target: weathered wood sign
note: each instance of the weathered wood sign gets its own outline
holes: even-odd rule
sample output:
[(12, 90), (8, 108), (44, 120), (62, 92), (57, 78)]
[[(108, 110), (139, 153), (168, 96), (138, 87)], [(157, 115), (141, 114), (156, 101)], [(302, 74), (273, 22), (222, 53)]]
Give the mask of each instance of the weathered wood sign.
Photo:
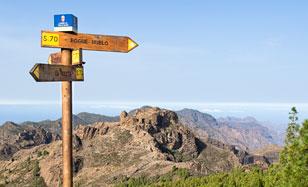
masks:
[[(82, 59), (82, 50), (80, 49), (75, 49), (73, 50), (72, 51), (72, 64), (75, 65), (84, 64), (83, 60)], [(61, 52), (56, 52), (58, 53), (51, 53), (49, 56), (48, 60), (48, 64), (61, 64)]]
[(58, 31), (62, 31), (64, 32), (48, 31), (41, 31), (41, 47), (61, 48), (61, 52), (51, 54), (48, 59), (48, 64), (35, 64), (30, 73), (33, 78), (38, 82), (45, 82), (62, 81), (62, 138), (63, 168), (62, 172), (63, 176), (63, 187), (73, 187), (73, 153), (72, 142), (73, 138), (72, 129), (72, 81), (84, 81), (84, 70), (82, 64), (84, 64), (82, 57), (82, 50), (87, 50), (128, 53), (129, 52), (138, 46), (138, 44), (130, 38), (125, 36), (121, 36), (101, 35), (77, 33), (77, 17), (71, 14), (60, 14), (54, 16), (54, 29)]
[(43, 47), (62, 48), (77, 49), (92, 50), (101, 51), (118, 52), (122, 52), (126, 53), (132, 50), (138, 46), (138, 44), (128, 37), (124, 36), (97, 35), (93, 34), (85, 34), (79, 33), (77, 34), (60, 32), (48, 31), (41, 31), (41, 46)]
[(38, 82), (43, 82), (64, 81), (83, 81), (84, 79), (84, 73), (83, 66), (80, 65), (76, 66), (55, 65), (47, 64), (35, 64), (33, 68), (30, 71), (30, 73), (34, 79)]
[(61, 64), (61, 52), (56, 52), (58, 53), (51, 53), (48, 58), (48, 64)]
[(80, 49), (76, 49), (72, 50), (72, 64), (74, 65), (83, 64), (82, 54), (82, 50)]

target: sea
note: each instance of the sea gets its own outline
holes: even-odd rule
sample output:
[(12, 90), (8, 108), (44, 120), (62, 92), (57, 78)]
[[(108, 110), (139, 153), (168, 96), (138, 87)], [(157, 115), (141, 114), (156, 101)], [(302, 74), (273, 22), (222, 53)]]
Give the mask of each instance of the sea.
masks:
[[(175, 110), (180, 110), (186, 108), (198, 110), (201, 112), (207, 113), (217, 118), (224, 117), (236, 117), (238, 118), (253, 117), (264, 124), (266, 124), (272, 129), (280, 131), (284, 131), (289, 121), (288, 117), (291, 107), (295, 106), (298, 111), (299, 122), (301, 122), (308, 118), (308, 103), (187, 103), (171, 103), (163, 102), (165, 103), (155, 102), (78, 102), (73, 104), (73, 113), (77, 114), (81, 112), (87, 112), (111, 116), (115, 116), (119, 115), (121, 111), (127, 111), (144, 106), (155, 106)], [(10, 121), (17, 123), (20, 123), (26, 121), (40, 121), (49, 119), (54, 120), (60, 118), (62, 111), (60, 103), (15, 103), (13, 104), (0, 104), (0, 124)]]

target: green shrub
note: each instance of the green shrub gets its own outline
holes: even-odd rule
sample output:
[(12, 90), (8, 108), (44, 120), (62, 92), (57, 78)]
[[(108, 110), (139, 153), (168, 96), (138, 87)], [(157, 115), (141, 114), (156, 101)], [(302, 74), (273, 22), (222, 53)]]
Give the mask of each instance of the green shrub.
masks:
[(207, 187), (272, 187), (281, 186), (308, 187), (308, 119), (301, 125), (297, 125), (297, 111), (295, 107), (292, 107), (290, 114), (290, 121), (286, 137), (286, 145), (284, 149), (281, 153), (279, 163), (271, 165), (266, 171), (254, 166), (249, 172), (239, 168), (236, 168), (227, 173), (222, 172), (205, 176), (191, 176), (188, 170), (184, 168), (178, 168), (174, 165), (171, 171), (164, 175), (157, 177), (152, 177), (148, 178), (142, 177), (136, 178), (132, 178), (118, 185), (128, 187), (132, 186), (136, 187), (141, 186), (166, 187), (196, 187), (198, 186)]

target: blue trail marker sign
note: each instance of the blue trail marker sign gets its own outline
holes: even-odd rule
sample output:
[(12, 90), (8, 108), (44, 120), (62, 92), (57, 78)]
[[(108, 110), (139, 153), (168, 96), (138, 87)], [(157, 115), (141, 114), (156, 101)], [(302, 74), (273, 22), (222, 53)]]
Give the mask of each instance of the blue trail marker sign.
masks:
[(78, 22), (77, 17), (71, 14), (62, 14), (58, 15), (54, 15), (54, 31), (68, 31), (72, 32), (77, 33), (78, 29)]

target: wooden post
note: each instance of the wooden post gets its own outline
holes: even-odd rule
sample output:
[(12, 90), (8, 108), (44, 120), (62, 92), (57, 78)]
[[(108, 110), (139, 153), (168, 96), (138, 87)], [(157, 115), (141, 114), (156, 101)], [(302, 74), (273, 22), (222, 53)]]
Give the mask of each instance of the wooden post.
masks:
[[(73, 166), (72, 135), (72, 81), (84, 81), (84, 74), (82, 65), (82, 61), (80, 55), (76, 64), (81, 64), (78, 66), (72, 66), (72, 49), (118, 52), (128, 53), (139, 45), (130, 38), (126, 36), (115, 36), (107, 35), (87, 34), (77, 33), (77, 18), (71, 14), (63, 14), (59, 15), (55, 15), (54, 29), (58, 31), (41, 31), (41, 47), (61, 48), (61, 65), (55, 65), (55, 58), (51, 57), (48, 64), (37, 64), (31, 69), (30, 73), (37, 82), (47, 82), (62, 81), (62, 142), (63, 164), (63, 187), (73, 187), (73, 175), (72, 171)], [(71, 23), (67, 26), (71, 26), (74, 28), (63, 27), (58, 20), (64, 21), (66, 16), (70, 19), (74, 19), (74, 23)], [(60, 55), (56, 53), (58, 61)], [(63, 67), (64, 64), (67, 67)]]
[[(72, 156), (72, 82), (70, 81), (62, 81), (62, 143), (63, 165), (63, 187), (72, 187), (73, 185), (73, 180), (72, 167), (73, 163)], [(61, 60), (63, 65), (72, 65), (72, 51), (69, 49), (61, 49)]]

